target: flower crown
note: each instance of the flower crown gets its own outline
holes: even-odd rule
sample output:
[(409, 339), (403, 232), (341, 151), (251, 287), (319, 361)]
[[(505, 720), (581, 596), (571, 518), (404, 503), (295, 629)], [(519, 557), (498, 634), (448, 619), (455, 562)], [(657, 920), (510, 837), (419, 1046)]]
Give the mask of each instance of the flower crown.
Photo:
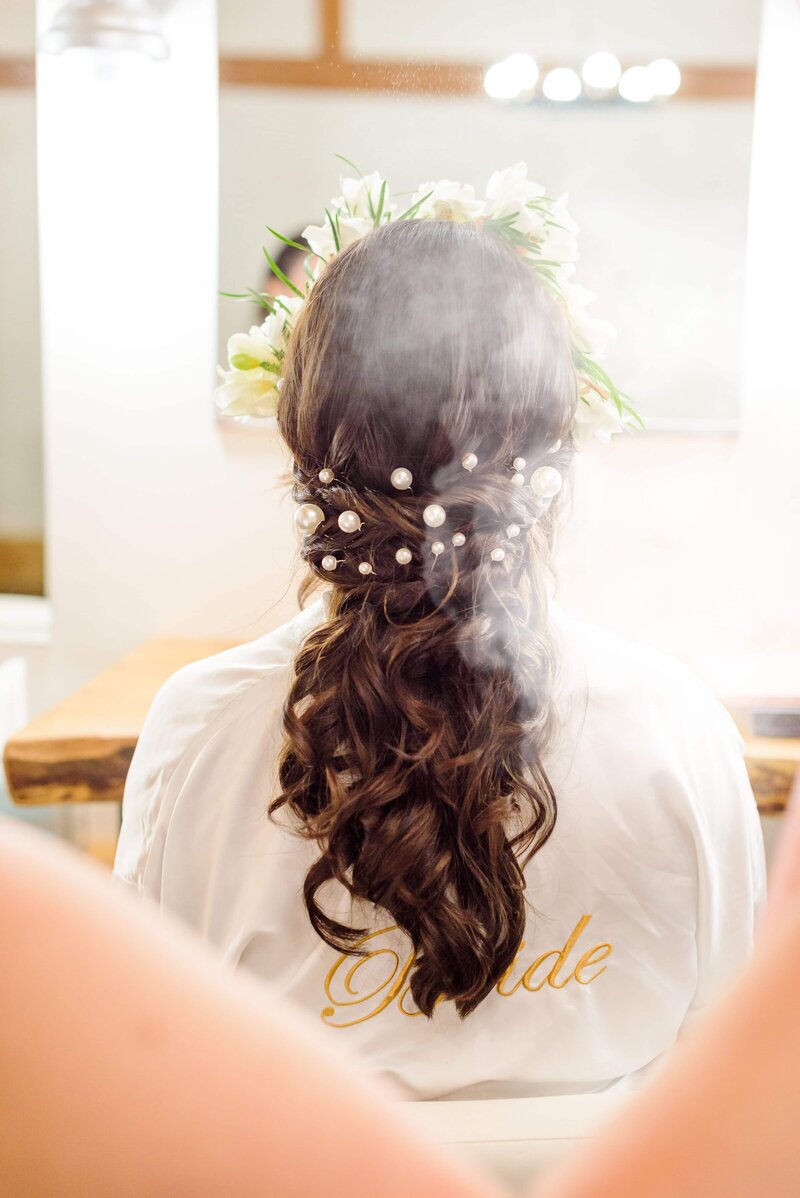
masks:
[[(228, 298), (255, 301), (268, 313), (262, 324), (232, 336), (228, 343), (229, 369), (218, 368), (221, 382), (216, 391), (217, 406), (226, 416), (237, 419), (273, 417), (276, 411), (284, 355), (298, 314), (322, 269), (342, 250), (380, 226), (392, 221), (436, 219), (479, 223), (511, 245), (537, 273), (563, 305), (570, 329), (574, 360), (580, 395), (571, 433), (580, 442), (594, 437), (607, 443), (614, 434), (633, 427), (643, 427), (642, 420), (597, 361), (616, 332), (609, 323), (589, 316), (586, 309), (595, 295), (570, 281), (578, 258), (576, 225), (567, 212), (566, 197), (553, 198), (539, 185), (529, 180), (524, 162), (494, 173), (487, 184), (485, 199), (477, 198), (473, 187), (446, 180), (421, 184), (404, 210), (390, 200), (386, 181), (376, 172), (364, 177), (347, 159), (343, 159), (359, 176), (340, 179), (341, 195), (332, 200), (321, 226), (309, 225), (302, 233), (309, 246), (304, 289), (295, 286), (264, 248), (264, 255), (272, 271), (293, 293), (282, 297), (251, 290)], [(284, 244), (305, 252), (307, 248), (269, 229)]]

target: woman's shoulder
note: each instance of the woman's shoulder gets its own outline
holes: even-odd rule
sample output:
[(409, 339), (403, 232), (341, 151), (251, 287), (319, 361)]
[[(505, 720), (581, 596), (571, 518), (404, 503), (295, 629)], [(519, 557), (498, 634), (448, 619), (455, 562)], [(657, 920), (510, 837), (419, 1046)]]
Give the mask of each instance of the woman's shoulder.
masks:
[(205, 744), (227, 727), (241, 726), (252, 713), (262, 718), (273, 708), (281, 709), (297, 652), (303, 640), (325, 617), (321, 598), (298, 613), (289, 621), (259, 638), (236, 646), (183, 667), (166, 680), (155, 697), (140, 737), (140, 749), (146, 744), (148, 757), (167, 755), (174, 761), (198, 742)]
[(690, 712), (721, 706), (710, 687), (688, 665), (663, 650), (569, 617), (557, 610), (553, 621), (558, 640), (561, 686), (571, 694), (582, 690), (592, 704), (611, 708), (632, 706), (641, 712), (656, 710), (662, 718), (671, 715), (682, 720)]
[(708, 685), (685, 663), (656, 648), (558, 614), (554, 622), (558, 646), (557, 704), (568, 742), (578, 743), (591, 761), (604, 761), (618, 779), (628, 778), (634, 787), (644, 778), (686, 778), (687, 773), (743, 771), (743, 741), (733, 719)]

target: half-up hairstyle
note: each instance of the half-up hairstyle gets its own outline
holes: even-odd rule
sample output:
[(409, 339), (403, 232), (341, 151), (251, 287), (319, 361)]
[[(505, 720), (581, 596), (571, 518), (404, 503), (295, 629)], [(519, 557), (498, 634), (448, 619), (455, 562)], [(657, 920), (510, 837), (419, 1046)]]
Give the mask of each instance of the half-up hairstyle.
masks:
[[(323, 940), (346, 954), (368, 930), (340, 922), (325, 911), (323, 886), (331, 881), (385, 912), (409, 936), (415, 955), (408, 983), (417, 1006), (430, 1017), (438, 1000), (452, 1000), (463, 1018), (476, 1008), (512, 964), (525, 929), (524, 866), (554, 830), (557, 802), (541, 760), (552, 731), (551, 695), (554, 666), (547, 623), (547, 583), (555, 504), (543, 516), (529, 487), (512, 481), (514, 457), (526, 458), (525, 479), (538, 465), (569, 466), (577, 385), (563, 312), (540, 278), (505, 244), (473, 225), (409, 220), (384, 226), (336, 257), (315, 285), (289, 346), (278, 414), (279, 428), (295, 459), (295, 499), (320, 505), (326, 518), (301, 546), (311, 572), (302, 593), (321, 580), (332, 587), (327, 620), (306, 638), (295, 662), (295, 678), (285, 707), (279, 795), (269, 810), (289, 808), (304, 835), (317, 841), (320, 853), (304, 879), (304, 900), (312, 925)], [(427, 528), (421, 513), (432, 502), (445, 507), (446, 523)], [(398, 492), (389, 480), (397, 466), (412, 471), (412, 489)], [(336, 521), (346, 509), (359, 513), (362, 528), (346, 535)], [(399, 564), (394, 555), (401, 546), (412, 550), (411, 563)], [(472, 472), (460, 464), (466, 452), (479, 458)], [(333, 573), (321, 567), (326, 556), (338, 559)], [(335, 475), (328, 485), (317, 477), (325, 467)], [(437, 539), (446, 547), (437, 557), (430, 548)]]

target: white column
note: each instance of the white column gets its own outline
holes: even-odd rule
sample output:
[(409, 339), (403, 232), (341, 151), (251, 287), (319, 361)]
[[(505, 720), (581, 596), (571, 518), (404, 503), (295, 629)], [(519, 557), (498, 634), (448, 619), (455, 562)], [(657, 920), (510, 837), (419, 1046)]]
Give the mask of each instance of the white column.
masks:
[[(146, 638), (162, 634), (252, 636), (276, 592), (285, 588), (291, 540), (288, 512), (275, 534), (276, 482), (284, 463), (274, 434), (245, 438), (220, 433), (212, 406), (216, 349), (218, 211), (217, 53), (214, 0), (174, 0), (161, 8), (171, 57), (157, 64), (131, 55), (100, 61), (84, 50), (38, 58), (39, 171), (47, 517), (47, 584), (54, 611), (54, 696), (70, 689)], [(40, 0), (40, 29), (52, 10), (52, 0)], [(268, 138), (253, 153), (268, 152)]]

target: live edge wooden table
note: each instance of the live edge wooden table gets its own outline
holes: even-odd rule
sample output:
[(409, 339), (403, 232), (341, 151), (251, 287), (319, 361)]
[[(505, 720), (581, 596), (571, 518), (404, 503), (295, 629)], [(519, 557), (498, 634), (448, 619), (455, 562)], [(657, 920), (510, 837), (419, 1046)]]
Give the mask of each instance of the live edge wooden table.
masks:
[[(19, 804), (42, 804), (121, 800), (130, 761), (147, 711), (162, 682), (184, 665), (229, 647), (232, 641), (170, 638), (150, 640), (49, 711), (39, 716), (7, 742), (3, 758), (11, 797)], [(777, 739), (751, 736), (740, 720), (751, 781), (761, 814), (779, 814), (785, 807), (795, 772), (800, 768), (800, 739)]]

